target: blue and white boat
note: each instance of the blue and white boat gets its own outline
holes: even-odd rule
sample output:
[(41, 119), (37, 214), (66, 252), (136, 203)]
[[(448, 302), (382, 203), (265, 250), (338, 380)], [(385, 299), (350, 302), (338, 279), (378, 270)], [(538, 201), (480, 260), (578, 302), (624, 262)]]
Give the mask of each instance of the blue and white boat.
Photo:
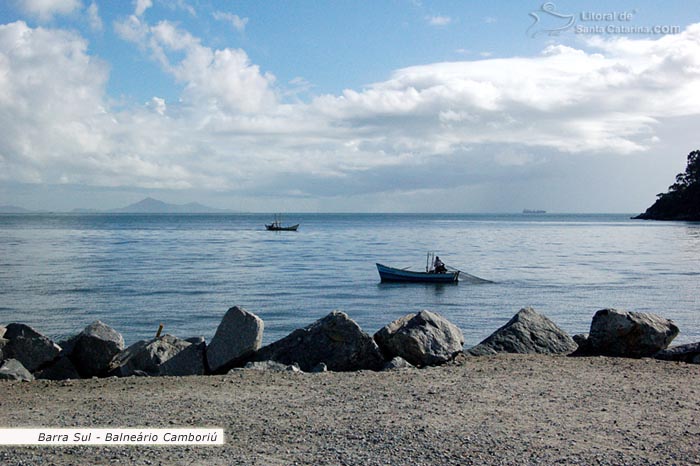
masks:
[(382, 282), (407, 282), (438, 283), (457, 283), (459, 279), (460, 271), (449, 271), (442, 273), (437, 273), (433, 271), (425, 272), (421, 272), (395, 268), (386, 266), (380, 263), (376, 263), (377, 268)]

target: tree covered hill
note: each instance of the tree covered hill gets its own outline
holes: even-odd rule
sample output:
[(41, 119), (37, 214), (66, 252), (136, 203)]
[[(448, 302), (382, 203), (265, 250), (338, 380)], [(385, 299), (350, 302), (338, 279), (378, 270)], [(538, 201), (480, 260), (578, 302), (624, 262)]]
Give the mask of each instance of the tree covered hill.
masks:
[(634, 218), (640, 219), (700, 221), (700, 150), (690, 152), (687, 158), (687, 166), (685, 172), (677, 175), (675, 183), (669, 187), (669, 192), (658, 194), (656, 202), (643, 213)]

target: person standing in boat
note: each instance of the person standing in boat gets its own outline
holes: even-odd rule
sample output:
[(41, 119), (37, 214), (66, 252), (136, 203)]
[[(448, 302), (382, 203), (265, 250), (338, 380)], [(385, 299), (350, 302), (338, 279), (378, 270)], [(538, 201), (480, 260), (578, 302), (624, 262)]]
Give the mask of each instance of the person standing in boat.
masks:
[(435, 273), (446, 273), (447, 271), (445, 264), (440, 260), (439, 256), (436, 256), (434, 261), (433, 268)]

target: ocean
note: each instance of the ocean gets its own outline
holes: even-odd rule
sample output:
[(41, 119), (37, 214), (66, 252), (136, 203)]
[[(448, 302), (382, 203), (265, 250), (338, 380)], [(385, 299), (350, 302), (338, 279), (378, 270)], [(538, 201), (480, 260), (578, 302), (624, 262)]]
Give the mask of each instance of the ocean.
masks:
[[(286, 214), (283, 223), (300, 223), (299, 232), (268, 232), (263, 227), (273, 219), (270, 214), (169, 215), (121, 214), (0, 214), (0, 324), (24, 322), (56, 340), (75, 334), (98, 318), (121, 332), (127, 344), (153, 336), (162, 322), (165, 332), (181, 337), (202, 336), (210, 340), (227, 308), (237, 305), (257, 314), (265, 321), (265, 345), (337, 309), (345, 312), (370, 334), (400, 316), (425, 309), (438, 312), (463, 329), (467, 345), (475, 345), (511, 318), (522, 307), (531, 306), (571, 334), (587, 332), (594, 312), (605, 307), (655, 313), (674, 320), (682, 331), (673, 344), (700, 341), (700, 223), (631, 221), (628, 214), (569, 215), (407, 214)], [(490, 284), (381, 284), (374, 263), (423, 270), (427, 251), (435, 251), (450, 266), (495, 282)]]

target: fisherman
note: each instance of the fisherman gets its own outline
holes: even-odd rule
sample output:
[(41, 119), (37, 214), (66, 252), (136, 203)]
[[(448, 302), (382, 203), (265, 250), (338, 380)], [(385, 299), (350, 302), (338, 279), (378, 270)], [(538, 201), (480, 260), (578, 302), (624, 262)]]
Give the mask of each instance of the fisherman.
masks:
[(435, 274), (436, 273), (446, 273), (447, 271), (445, 264), (440, 260), (439, 256), (436, 256), (433, 265)]

